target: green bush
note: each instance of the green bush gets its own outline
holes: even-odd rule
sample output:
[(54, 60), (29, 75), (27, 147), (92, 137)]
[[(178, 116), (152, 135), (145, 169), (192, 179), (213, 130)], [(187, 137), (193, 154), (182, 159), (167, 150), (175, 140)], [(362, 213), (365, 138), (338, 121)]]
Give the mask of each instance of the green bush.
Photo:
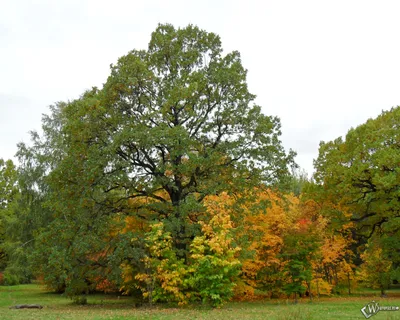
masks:
[(87, 297), (85, 296), (73, 296), (72, 299), (73, 303), (77, 305), (86, 305), (87, 303)]
[(20, 279), (17, 275), (6, 272), (3, 275), (3, 284), (6, 285), (10, 286), (17, 285), (21, 283)]

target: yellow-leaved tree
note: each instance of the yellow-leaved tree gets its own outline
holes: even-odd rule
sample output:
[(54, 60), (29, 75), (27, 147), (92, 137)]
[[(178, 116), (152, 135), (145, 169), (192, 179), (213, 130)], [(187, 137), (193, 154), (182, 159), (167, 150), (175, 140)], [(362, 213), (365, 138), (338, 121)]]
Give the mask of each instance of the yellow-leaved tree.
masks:
[(151, 302), (162, 301), (177, 302), (182, 305), (192, 301), (200, 301), (216, 306), (220, 305), (232, 296), (234, 287), (240, 272), (241, 264), (237, 256), (240, 248), (234, 245), (232, 238), (232, 231), (234, 227), (230, 217), (231, 213), (226, 205), (231, 199), (224, 193), (219, 196), (210, 196), (205, 201), (210, 220), (200, 222), (202, 234), (195, 237), (190, 245), (190, 252), (186, 262), (177, 256), (173, 249), (171, 233), (166, 232), (162, 222), (154, 223), (150, 231), (145, 233), (145, 240), (148, 254), (143, 258), (144, 270), (133, 276), (133, 269), (126, 265), (123, 275), (129, 284), (134, 278), (137, 286), (143, 291), (143, 296)]

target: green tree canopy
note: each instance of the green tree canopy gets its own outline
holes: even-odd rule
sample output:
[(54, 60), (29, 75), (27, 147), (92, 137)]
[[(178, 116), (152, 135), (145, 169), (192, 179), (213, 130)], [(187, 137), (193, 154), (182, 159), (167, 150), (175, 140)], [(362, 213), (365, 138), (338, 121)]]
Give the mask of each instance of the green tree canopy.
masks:
[[(111, 67), (111, 74), (102, 90), (94, 90), (85, 94), (82, 98), (63, 106), (67, 121), (62, 131), (71, 147), (63, 161), (70, 167), (81, 168), (81, 172), (76, 177), (82, 182), (82, 171), (91, 185), (91, 196), (96, 202), (113, 210), (124, 211), (122, 199), (143, 197), (154, 199), (151, 209), (157, 218), (165, 218), (170, 222), (169, 227), (182, 247), (186, 234), (185, 220), (194, 218), (189, 215), (205, 196), (223, 191), (242, 191), (263, 183), (270, 184), (277, 183), (288, 171), (288, 165), (292, 163), (293, 153), (286, 154), (280, 142), (280, 123), (278, 118), (262, 114), (260, 107), (252, 103), (255, 96), (249, 93), (246, 81), (246, 70), (242, 67), (239, 52), (233, 52), (223, 55), (219, 37), (192, 26), (176, 30), (172, 25), (160, 25), (153, 34), (147, 51), (132, 51)], [(58, 183), (64, 184), (66, 176), (62, 164), (55, 172)]]
[[(339, 138), (333, 141), (320, 144), (319, 157), (315, 162), (316, 172), (315, 177), (317, 182), (323, 185), (324, 192), (334, 201), (344, 205), (348, 208), (351, 215), (350, 220), (357, 224), (358, 233), (368, 238), (377, 233), (381, 233), (394, 236), (398, 239), (400, 227), (400, 143), (400, 106), (381, 113), (376, 119), (370, 119), (364, 124), (349, 130), (345, 139)], [(343, 214), (339, 219), (346, 219)]]
[[(243, 192), (261, 184), (276, 185), (289, 175), (289, 168), (294, 165), (292, 151), (286, 153), (280, 141), (280, 120), (276, 117), (264, 115), (260, 107), (253, 103), (255, 96), (248, 91), (244, 69), (238, 52), (223, 54), (220, 38), (191, 25), (180, 30), (168, 24), (159, 26), (153, 33), (147, 50), (133, 50), (111, 67), (111, 73), (102, 89), (93, 88), (78, 99), (65, 103), (61, 102), (52, 107), (52, 114), (43, 118), (44, 137), (32, 147), (47, 166), (48, 201), (46, 206), (56, 218), (42, 234), (37, 257), (48, 270), (60, 270), (60, 279), (84, 278), (94, 265), (101, 268), (124, 261), (138, 261), (138, 248), (144, 245), (131, 242), (133, 235), (115, 233), (116, 223), (123, 223), (125, 217), (133, 216), (146, 222), (163, 221), (167, 232), (171, 233), (174, 247), (180, 257), (185, 258), (194, 237), (201, 234), (199, 222), (206, 218), (203, 200), (208, 196), (226, 191), (232, 193)], [(51, 241), (62, 237), (57, 248), (51, 247)], [(109, 254), (98, 254), (93, 258), (94, 253), (106, 250)], [(60, 255), (68, 255), (68, 259), (61, 259)], [(77, 272), (68, 274), (70, 269)]]
[(4, 209), (13, 201), (16, 194), (18, 194), (17, 179), (17, 173), (16, 168), (12, 160), (3, 161), (5, 160), (0, 159), (0, 209)]
[(13, 202), (15, 198), (18, 194), (17, 177), (17, 172), (15, 166), (11, 160), (4, 161), (3, 159), (0, 159), (0, 270), (2, 270), (5, 266), (7, 254), (4, 248), (4, 244), (6, 237), (6, 229), (5, 224), (11, 213), (10, 206)]

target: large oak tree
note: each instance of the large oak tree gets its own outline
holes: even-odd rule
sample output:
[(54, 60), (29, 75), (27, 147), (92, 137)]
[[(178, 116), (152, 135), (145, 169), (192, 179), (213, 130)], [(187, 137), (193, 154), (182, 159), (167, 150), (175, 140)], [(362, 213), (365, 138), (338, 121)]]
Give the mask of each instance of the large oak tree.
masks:
[[(48, 205), (57, 218), (43, 235), (42, 243), (61, 234), (67, 249), (57, 249), (56, 257), (62, 252), (81, 259), (59, 267), (64, 270), (84, 265), (88, 252), (113, 247), (107, 255), (97, 255), (95, 263), (102, 267), (110, 264), (100, 260), (106, 256), (122, 259), (134, 259), (135, 253), (126, 248), (133, 245), (131, 239), (113, 232), (115, 243), (103, 234), (117, 221), (123, 221), (123, 217), (132, 216), (145, 222), (163, 221), (167, 231), (172, 234), (175, 248), (184, 259), (192, 239), (202, 231), (198, 222), (206, 217), (203, 201), (207, 196), (226, 192), (240, 194), (262, 184), (277, 185), (288, 176), (289, 167), (293, 165), (293, 152), (286, 153), (280, 141), (280, 120), (276, 117), (264, 115), (254, 102), (255, 96), (248, 91), (246, 79), (247, 70), (243, 67), (238, 51), (223, 54), (220, 37), (193, 26), (177, 29), (167, 24), (159, 26), (153, 33), (147, 50), (133, 50), (111, 67), (111, 74), (101, 89), (93, 88), (78, 99), (67, 103), (59, 103), (52, 108), (52, 114), (44, 119), (44, 138), (41, 147), (48, 164), (50, 193)], [(50, 249), (45, 249), (42, 256), (49, 255)]]

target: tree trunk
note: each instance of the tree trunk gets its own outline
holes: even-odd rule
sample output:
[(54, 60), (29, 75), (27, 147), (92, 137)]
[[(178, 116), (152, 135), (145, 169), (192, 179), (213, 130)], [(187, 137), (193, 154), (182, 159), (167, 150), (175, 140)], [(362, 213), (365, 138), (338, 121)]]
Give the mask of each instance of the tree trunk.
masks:
[(180, 258), (187, 259), (186, 254), (187, 249), (186, 242), (186, 235), (185, 220), (182, 214), (180, 206), (182, 201), (181, 197), (181, 193), (178, 191), (173, 191), (169, 194), (171, 199), (173, 208), (173, 215), (176, 220), (177, 225), (174, 226), (175, 232), (173, 239), (174, 246)]
[(351, 283), (350, 276), (350, 272), (347, 273), (348, 283), (348, 294), (351, 295)]

